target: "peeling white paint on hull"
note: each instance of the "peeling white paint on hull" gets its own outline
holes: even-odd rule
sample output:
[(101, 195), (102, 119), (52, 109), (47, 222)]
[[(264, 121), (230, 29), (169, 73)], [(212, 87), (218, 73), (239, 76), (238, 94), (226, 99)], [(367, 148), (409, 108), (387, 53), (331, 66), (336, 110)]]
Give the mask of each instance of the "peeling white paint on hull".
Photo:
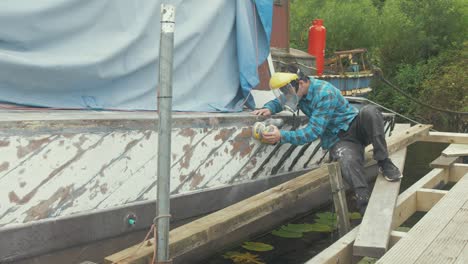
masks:
[[(156, 117), (154, 113), (112, 113), (71, 111), (38, 113), (18, 111), (0, 114), (0, 227), (24, 223), (37, 220), (70, 215), (98, 209), (110, 208), (139, 201), (154, 199), (156, 195), (157, 148)], [(179, 195), (270, 176), (314, 165), (318, 158), (312, 156), (317, 143), (292, 149), (290, 145), (273, 146), (261, 144), (251, 137), (251, 126), (257, 118), (246, 113), (238, 114), (175, 114), (172, 136), (172, 148), (171, 193)], [(288, 126), (291, 122), (290, 117), (284, 117)]]

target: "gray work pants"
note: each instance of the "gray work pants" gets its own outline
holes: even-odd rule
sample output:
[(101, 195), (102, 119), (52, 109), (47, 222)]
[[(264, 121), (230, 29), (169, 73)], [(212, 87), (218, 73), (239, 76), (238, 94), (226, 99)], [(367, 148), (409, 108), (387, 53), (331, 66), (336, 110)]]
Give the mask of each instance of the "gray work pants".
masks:
[(364, 165), (364, 150), (367, 145), (373, 144), (373, 158), (378, 161), (387, 158), (388, 154), (384, 130), (384, 123), (383, 116), (376, 106), (372, 105), (367, 105), (362, 108), (350, 125), (348, 131), (341, 131), (338, 135), (340, 139), (330, 150), (330, 156), (333, 161), (340, 161), (341, 165), (342, 176), (349, 185), (355, 190), (358, 188), (364, 188), (368, 189), (368, 185), (365, 178)]

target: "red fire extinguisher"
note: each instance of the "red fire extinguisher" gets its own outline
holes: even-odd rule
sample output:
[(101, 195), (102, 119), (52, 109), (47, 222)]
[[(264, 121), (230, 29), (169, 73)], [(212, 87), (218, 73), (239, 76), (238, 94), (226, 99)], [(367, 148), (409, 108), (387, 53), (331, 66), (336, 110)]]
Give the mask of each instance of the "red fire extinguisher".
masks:
[(326, 29), (323, 25), (323, 19), (314, 19), (312, 25), (309, 29), (308, 48), (308, 53), (316, 57), (316, 61), (317, 75), (320, 76), (323, 74), (324, 66), (325, 47), (326, 43)]

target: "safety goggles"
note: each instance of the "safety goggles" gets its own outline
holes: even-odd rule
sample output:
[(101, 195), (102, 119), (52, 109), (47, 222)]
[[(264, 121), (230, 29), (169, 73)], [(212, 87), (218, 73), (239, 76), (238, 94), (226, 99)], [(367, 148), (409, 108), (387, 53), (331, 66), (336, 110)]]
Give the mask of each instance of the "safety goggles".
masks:
[(284, 110), (290, 111), (290, 112), (294, 113), (297, 111), (297, 107), (299, 100), (299, 99), (296, 92), (298, 87), (294, 87), (298, 84), (295, 80), (282, 87), (278, 89), (274, 89), (273, 92), (276, 98), (278, 98), (278, 99), (282, 106)]

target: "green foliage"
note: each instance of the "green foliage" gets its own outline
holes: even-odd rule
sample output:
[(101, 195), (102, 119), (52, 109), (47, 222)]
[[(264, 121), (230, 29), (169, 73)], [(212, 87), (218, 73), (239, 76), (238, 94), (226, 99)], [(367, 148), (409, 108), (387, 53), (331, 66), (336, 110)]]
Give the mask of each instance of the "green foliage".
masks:
[[(367, 48), (372, 63), (382, 69), (386, 78), (410, 95), (436, 107), (458, 111), (468, 111), (467, 64), (467, 48), (468, 24), (468, 5), (465, 0), (340, 0), (293, 0), (290, 6), (290, 47), (307, 50), (308, 30), (313, 19), (322, 18), (327, 29), (326, 56), (331, 57), (334, 51), (358, 48)], [(422, 122), (433, 123), (437, 129), (459, 131), (468, 131), (468, 122), (465, 117), (444, 114), (424, 107), (408, 99), (392, 89), (378, 82), (373, 84), (374, 91), (369, 98), (395, 111)]]
[(375, 46), (376, 29), (372, 23), (378, 19), (377, 10), (373, 5), (371, 0), (355, 0), (351, 1), (333, 0), (297, 0), (291, 3), (290, 30), (290, 37), (291, 47), (307, 51), (308, 31), (313, 19), (320, 18), (325, 20), (325, 27), (327, 28), (326, 51), (327, 55), (333, 54), (333, 51), (351, 49), (358, 47), (370, 47)]
[[(423, 67), (427, 76), (422, 82), (420, 96), (423, 101), (433, 106), (445, 109), (468, 112), (468, 81), (465, 74), (468, 72), (468, 67), (466, 63), (468, 60), (468, 42), (466, 42), (463, 49), (455, 51), (448, 51), (443, 53), (439, 56), (432, 59)], [(442, 127), (446, 130), (468, 132), (468, 116), (461, 117), (461, 116), (427, 112), (420, 111), (420, 115), (423, 115), (438, 127)]]
[(244, 248), (248, 250), (261, 252), (270, 251), (274, 249), (275, 248), (271, 245), (263, 243), (257, 242), (243, 242), (245, 243), (241, 246)]
[[(401, 64), (397, 69), (395, 76), (392, 81), (409, 95), (429, 105), (443, 109), (447, 109), (455, 111), (468, 111), (468, 82), (465, 76), (468, 71), (468, 67), (466, 63), (468, 60), (468, 41), (459, 49), (449, 50), (441, 52), (438, 56), (433, 56), (429, 60), (420, 62), (415, 64)], [(467, 131), (467, 117), (463, 118), (456, 115), (443, 113), (426, 108), (406, 98), (387, 87), (381, 87), (377, 93), (371, 96), (371, 99), (382, 102), (388, 107), (396, 111), (407, 115), (414, 116), (425, 122), (434, 124), (436, 129), (451, 131)]]
[(387, 74), (392, 76), (399, 64), (414, 64), (428, 59), (432, 56), (436, 56), (442, 51), (448, 48), (459, 48), (467, 33), (466, 6), (464, 9), (462, 1), (432, 0), (433, 1), (415, 0), (386, 0), (378, 23), (380, 35), (378, 45), (380, 57), (381, 65)]

